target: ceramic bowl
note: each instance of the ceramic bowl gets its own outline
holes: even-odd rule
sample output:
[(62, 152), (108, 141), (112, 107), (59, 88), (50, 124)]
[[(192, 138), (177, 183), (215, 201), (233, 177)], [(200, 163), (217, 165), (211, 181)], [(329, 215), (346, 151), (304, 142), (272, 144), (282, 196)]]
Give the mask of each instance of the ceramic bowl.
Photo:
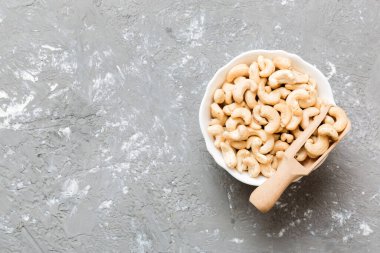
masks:
[[(207, 149), (217, 164), (223, 168), (235, 178), (244, 183), (250, 185), (258, 186), (265, 182), (267, 178), (261, 175), (256, 178), (251, 178), (246, 172), (241, 173), (234, 169), (230, 169), (225, 163), (221, 151), (214, 146), (213, 139), (207, 132), (207, 128), (211, 117), (210, 112), (210, 108), (213, 98), (214, 91), (222, 86), (224, 82), (228, 71), (235, 65), (243, 63), (250, 64), (258, 58), (259, 54), (272, 59), (277, 56), (281, 56), (289, 58), (292, 62), (292, 65), (295, 69), (308, 74), (311, 78), (315, 79), (317, 84), (319, 97), (323, 98), (328, 103), (335, 105), (335, 103), (330, 85), (327, 78), (316, 67), (305, 61), (297, 55), (280, 50), (251, 50), (253, 51), (244, 52), (233, 59), (217, 71), (211, 80), (208, 84), (200, 106), (199, 115), (199, 121), (202, 134), (206, 143)], [(322, 165), (322, 161), (318, 166)]]

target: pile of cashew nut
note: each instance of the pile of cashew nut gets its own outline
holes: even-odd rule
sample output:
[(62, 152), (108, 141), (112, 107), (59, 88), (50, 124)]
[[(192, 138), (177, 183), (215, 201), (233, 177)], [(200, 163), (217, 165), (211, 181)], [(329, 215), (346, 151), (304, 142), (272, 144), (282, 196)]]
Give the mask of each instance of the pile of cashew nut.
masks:
[[(313, 117), (319, 114), (319, 110), (323, 102), (318, 96), (316, 82), (306, 74), (293, 69), (290, 59), (282, 57), (271, 59), (260, 56), (250, 64), (239, 64), (230, 69), (222, 86), (214, 92), (211, 107), (211, 120), (208, 127), (208, 132), (214, 139), (214, 145), (222, 152), (226, 165), (241, 172), (248, 172), (251, 177), (256, 177), (261, 174), (266, 177), (273, 176), (286, 150), (290, 145), (308, 126)], [(341, 108), (335, 106), (330, 108), (329, 112), (324, 121), (296, 155), (296, 159), (301, 162), (307, 159), (314, 159), (326, 152), (330, 144), (338, 139), (338, 135), (344, 130), (348, 122), (347, 116)]]

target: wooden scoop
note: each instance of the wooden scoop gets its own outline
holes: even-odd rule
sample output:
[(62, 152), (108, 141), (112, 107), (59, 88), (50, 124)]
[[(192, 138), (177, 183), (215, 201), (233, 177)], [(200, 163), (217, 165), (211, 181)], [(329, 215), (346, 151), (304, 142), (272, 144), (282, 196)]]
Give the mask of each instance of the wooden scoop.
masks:
[(340, 142), (350, 129), (351, 125), (349, 120), (344, 131), (339, 135), (339, 139), (333, 143), (325, 153), (316, 160), (312, 159), (305, 161), (303, 165), (294, 158), (297, 152), (302, 148), (305, 143), (322, 122), (329, 110), (330, 105), (323, 105), (320, 110), (320, 114), (314, 118), (314, 119), (302, 133), (289, 147), (285, 152), (285, 154), (281, 161), (275, 174), (269, 178), (260, 186), (255, 189), (252, 193), (249, 200), (259, 210), (264, 213), (270, 210), (288, 186), (297, 179), (310, 173), (321, 163), (332, 149)]

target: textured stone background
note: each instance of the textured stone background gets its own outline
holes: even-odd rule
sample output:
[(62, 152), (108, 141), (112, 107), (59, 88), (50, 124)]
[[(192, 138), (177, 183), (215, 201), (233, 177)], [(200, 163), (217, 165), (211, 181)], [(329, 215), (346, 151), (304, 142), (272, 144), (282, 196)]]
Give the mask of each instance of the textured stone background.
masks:
[[(374, 252), (380, 248), (379, 128), (380, 30), (379, 1), (221, 1), (138, 1), (108, 0), (78, 1), (19, 0), (0, 1), (0, 252), (300, 252)], [(207, 83), (217, 69), (241, 52), (257, 48), (282, 49), (296, 53), (322, 70), (329, 78), (338, 104), (346, 109), (353, 123), (352, 132), (320, 169), (290, 188), (271, 213), (261, 214), (247, 202), (253, 188), (236, 181), (217, 165), (207, 152), (198, 125), (198, 108)]]

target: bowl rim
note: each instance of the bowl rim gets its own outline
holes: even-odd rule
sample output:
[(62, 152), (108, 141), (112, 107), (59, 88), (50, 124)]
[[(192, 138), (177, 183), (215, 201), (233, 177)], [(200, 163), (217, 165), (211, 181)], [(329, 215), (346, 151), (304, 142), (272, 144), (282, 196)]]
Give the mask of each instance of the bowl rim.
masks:
[[(229, 69), (238, 64), (243, 62), (248, 57), (254, 57), (260, 55), (283, 56), (290, 58), (294, 63), (294, 61), (298, 63), (297, 65), (302, 65), (302, 68), (308, 69), (308, 75), (323, 82), (318, 84), (318, 89), (322, 87), (325, 95), (323, 98), (327, 99), (328, 102), (335, 105), (335, 103), (330, 84), (325, 75), (315, 66), (304, 60), (299, 55), (282, 50), (272, 50), (258, 49), (244, 52), (238, 55), (217, 70), (213, 77), (208, 83), (201, 102), (199, 110), (199, 122), (204, 141), (205, 141), (207, 150), (211, 155), (216, 163), (223, 168), (232, 176), (239, 181), (249, 185), (258, 186), (265, 182), (267, 178), (261, 175), (255, 179), (248, 176), (248, 173), (240, 173), (235, 170), (228, 168), (223, 159), (220, 159), (222, 152), (215, 147), (213, 141), (207, 132), (208, 122), (205, 122), (206, 111), (210, 119), (208, 99), (212, 97), (213, 89), (215, 89), (222, 84), (216, 85), (215, 82), (224, 74), (224, 80), (226, 74)], [(219, 157), (216, 157), (217, 153), (219, 153)], [(318, 166), (323, 163), (321, 162)]]

